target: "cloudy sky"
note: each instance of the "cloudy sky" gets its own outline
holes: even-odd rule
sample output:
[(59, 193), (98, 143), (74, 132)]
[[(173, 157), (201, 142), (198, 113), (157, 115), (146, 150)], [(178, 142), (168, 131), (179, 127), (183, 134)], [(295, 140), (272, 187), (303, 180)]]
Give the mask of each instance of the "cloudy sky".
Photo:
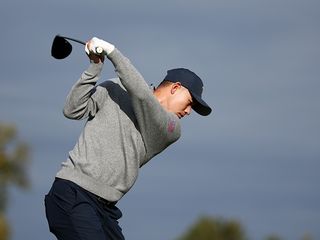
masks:
[[(13, 232), (12, 240), (29, 239), (54, 239), (49, 232), (44, 214), (43, 198), (49, 189), (57, 171), (76, 141), (84, 123), (65, 119), (61, 113), (66, 95), (83, 70), (89, 65), (81, 45), (73, 43), (73, 52), (66, 60), (58, 61), (50, 56), (51, 43), (56, 33), (86, 41), (95, 35), (115, 44), (131, 60), (144, 76), (148, 83), (158, 84), (162, 79), (167, 69), (178, 67), (190, 68), (202, 78), (205, 84), (204, 99), (215, 108), (213, 114), (206, 118), (195, 114), (182, 120), (183, 136), (178, 142), (141, 169), (139, 178), (132, 190), (118, 203), (124, 215), (120, 222), (127, 239), (173, 240), (180, 235), (200, 216), (205, 215), (239, 220), (251, 239), (263, 239), (267, 234), (276, 233), (286, 239), (299, 239), (308, 232), (316, 239), (320, 239), (320, 93), (320, 46), (320, 2), (315, 0), (216, 0), (109, 1), (95, 0), (42, 1), (2, 0), (0, 11), (1, 36), (0, 41), (1, 56), (0, 121), (15, 123), (21, 139), (29, 143), (32, 149), (32, 161), (29, 169), (32, 186), (29, 192), (11, 188), (8, 214)], [(106, 62), (102, 78), (107, 79), (115, 76), (111, 64)]]

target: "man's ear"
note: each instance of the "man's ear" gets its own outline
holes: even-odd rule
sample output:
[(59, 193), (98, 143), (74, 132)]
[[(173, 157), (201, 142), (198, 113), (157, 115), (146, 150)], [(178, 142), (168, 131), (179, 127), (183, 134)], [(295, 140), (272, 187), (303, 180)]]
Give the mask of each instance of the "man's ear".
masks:
[(174, 94), (177, 90), (181, 88), (181, 86), (182, 86), (180, 82), (176, 82), (172, 84), (171, 89), (171, 94)]

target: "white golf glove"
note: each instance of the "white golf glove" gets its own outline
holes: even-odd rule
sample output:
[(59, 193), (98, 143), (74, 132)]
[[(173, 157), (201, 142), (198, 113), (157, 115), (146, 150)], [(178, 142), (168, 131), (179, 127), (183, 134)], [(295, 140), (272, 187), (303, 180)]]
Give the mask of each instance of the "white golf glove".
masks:
[(101, 39), (94, 37), (90, 40), (90, 48), (88, 48), (88, 42), (85, 46), (85, 50), (88, 55), (91, 52), (95, 54), (104, 54), (109, 55), (115, 48), (116, 47), (112, 44)]

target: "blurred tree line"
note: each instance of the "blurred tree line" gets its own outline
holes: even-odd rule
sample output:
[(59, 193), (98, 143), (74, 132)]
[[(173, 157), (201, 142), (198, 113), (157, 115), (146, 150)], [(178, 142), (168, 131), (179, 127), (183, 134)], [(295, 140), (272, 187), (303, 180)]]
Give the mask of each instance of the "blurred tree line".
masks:
[[(243, 227), (239, 221), (233, 220), (228, 220), (221, 218), (215, 218), (207, 216), (203, 216), (198, 219), (193, 225), (189, 227), (185, 233), (180, 237), (176, 240), (247, 240), (249, 239)], [(283, 240), (281, 237), (275, 234), (271, 235), (267, 236), (263, 240)], [(314, 240), (309, 234), (305, 234), (300, 240)]]
[(27, 144), (19, 140), (15, 125), (2, 123), (0, 121), (0, 240), (8, 240), (10, 236), (10, 229), (9, 224), (6, 217), (6, 210), (8, 202), (8, 188), (12, 183), (20, 188), (26, 189), (30, 186), (26, 168), (29, 158), (29, 150)]
[(190, 227), (184, 235), (177, 240), (247, 240), (247, 238), (243, 228), (240, 223), (234, 220), (225, 220), (221, 218), (205, 217), (201, 217), (194, 225)]

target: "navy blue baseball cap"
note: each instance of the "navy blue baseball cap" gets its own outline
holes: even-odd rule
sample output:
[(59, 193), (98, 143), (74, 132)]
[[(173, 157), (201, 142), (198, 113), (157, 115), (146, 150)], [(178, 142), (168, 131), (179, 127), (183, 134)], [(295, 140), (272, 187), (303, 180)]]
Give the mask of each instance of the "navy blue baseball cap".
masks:
[(182, 68), (175, 68), (177, 69), (172, 69), (167, 71), (167, 74), (163, 81), (167, 81), (175, 83), (176, 82), (180, 82), (182, 86), (183, 86), (188, 89), (190, 93), (193, 98), (194, 103), (192, 107), (192, 109), (196, 112), (201, 115), (206, 116), (210, 114), (212, 110), (208, 105), (202, 98), (203, 87), (203, 83), (201, 79), (193, 72), (188, 69)]

